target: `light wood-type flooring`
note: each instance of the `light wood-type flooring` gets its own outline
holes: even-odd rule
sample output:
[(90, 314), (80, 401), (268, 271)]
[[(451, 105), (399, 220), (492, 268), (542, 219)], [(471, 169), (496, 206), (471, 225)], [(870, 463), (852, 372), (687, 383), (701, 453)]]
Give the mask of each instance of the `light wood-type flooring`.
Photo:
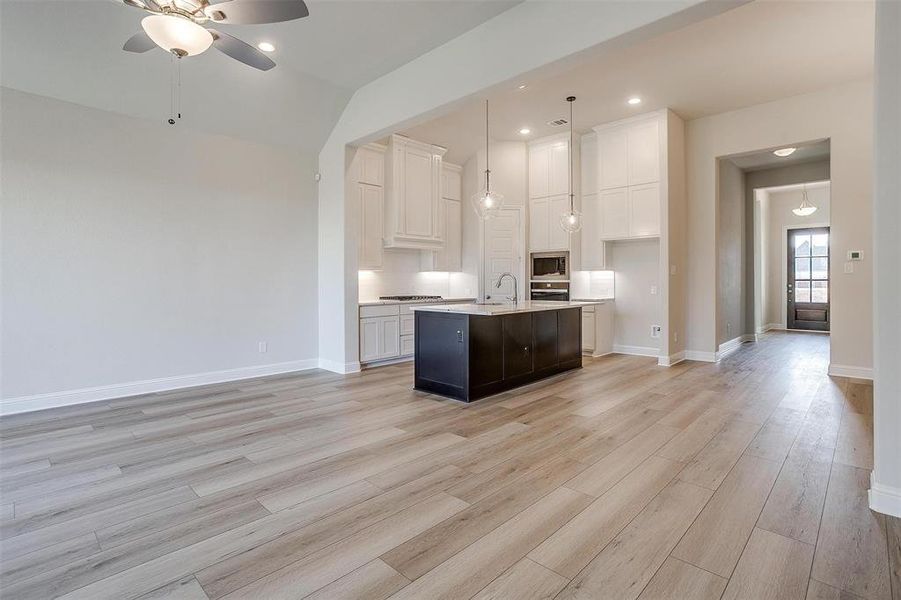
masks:
[(468, 405), (411, 391), (412, 365), (395, 365), (346, 376), (317, 371), (89, 404), (3, 418), (0, 517), (2, 595), (4, 599), (351, 599), (733, 599), (901, 600), (901, 521), (870, 512), (867, 505), (868, 474), (872, 466), (872, 386), (826, 376), (828, 337), (818, 334), (771, 333), (715, 364), (686, 362), (671, 368), (658, 367), (654, 359), (618, 355), (586, 360), (583, 369)]

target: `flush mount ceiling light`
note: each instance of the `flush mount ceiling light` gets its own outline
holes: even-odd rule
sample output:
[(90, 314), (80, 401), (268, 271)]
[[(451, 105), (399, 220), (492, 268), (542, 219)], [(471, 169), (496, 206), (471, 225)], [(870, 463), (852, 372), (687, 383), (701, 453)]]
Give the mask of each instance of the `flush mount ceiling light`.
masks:
[(796, 151), (796, 147), (787, 147), (785, 148), (778, 149), (773, 152), (773, 154), (779, 157), (786, 157), (792, 155)]
[(487, 220), (495, 217), (503, 205), (504, 196), (490, 189), (489, 148), (488, 100), (485, 101), (486, 113), (485, 125), (486, 141), (486, 152), (485, 187), (472, 197), (472, 206), (479, 218), (483, 220)]
[(173, 15), (152, 15), (144, 18), (141, 22), (142, 27), (147, 36), (159, 47), (180, 57), (197, 55), (207, 50), (213, 44), (213, 36), (210, 31), (192, 21), (182, 17)]
[(561, 226), (567, 233), (571, 234), (579, 231), (582, 226), (582, 214), (574, 209), (573, 165), (573, 152), (572, 152), (574, 136), (573, 129), (573, 103), (576, 99), (575, 96), (570, 96), (565, 99), (569, 103), (570, 109), (570, 117), (569, 121), (570, 127), (569, 176), (569, 188), (570, 206), (568, 211), (561, 214), (560, 219)]
[(518, 87), (519, 91), (520, 90), (526, 89), (527, 85), (528, 84), (520, 84)]
[(627, 100), (628, 105), (637, 105), (641, 103), (642, 102), (641, 98), (637, 97), (632, 97)]
[(260, 50), (265, 52), (270, 53), (275, 51), (275, 47), (272, 43), (263, 41), (265, 42), (260, 42), (257, 46)]
[(805, 186), (802, 186), (802, 201), (799, 207), (792, 210), (795, 215), (801, 217), (806, 217), (817, 211), (817, 207), (809, 202)]
[(525, 127), (524, 127), (520, 129), (519, 132), (522, 135), (527, 135), (531, 133), (531, 131), (529, 128)]

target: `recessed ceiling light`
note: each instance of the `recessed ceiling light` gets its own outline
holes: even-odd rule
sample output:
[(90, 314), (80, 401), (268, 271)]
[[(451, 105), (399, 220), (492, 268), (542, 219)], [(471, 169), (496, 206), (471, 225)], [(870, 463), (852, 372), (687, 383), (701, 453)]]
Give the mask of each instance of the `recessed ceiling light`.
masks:
[(518, 87), (519, 90), (522, 90), (526, 88), (528, 86), (525, 84), (520, 84)]
[(773, 152), (773, 154), (779, 157), (786, 157), (792, 154), (796, 151), (796, 147), (787, 147), (785, 148), (778, 149)]
[(642, 102), (641, 98), (637, 97), (631, 97), (627, 101), (629, 105), (637, 105), (641, 103)]
[(531, 131), (529, 128), (525, 127), (524, 127), (520, 129), (519, 132), (522, 135), (527, 135), (531, 133)]
[(259, 42), (258, 47), (261, 51), (268, 52), (272, 52), (276, 49), (275, 48), (273, 44), (269, 42)]

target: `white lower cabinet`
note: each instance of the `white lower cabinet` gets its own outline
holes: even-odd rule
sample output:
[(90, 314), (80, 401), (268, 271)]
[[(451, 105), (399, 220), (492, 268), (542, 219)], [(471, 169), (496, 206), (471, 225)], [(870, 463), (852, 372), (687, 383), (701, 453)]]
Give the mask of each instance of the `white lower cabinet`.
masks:
[(582, 349), (584, 354), (595, 356), (601, 356), (613, 352), (614, 326), (612, 301), (607, 301), (601, 304), (586, 306), (582, 307)]
[[(393, 359), (412, 357), (415, 351), (415, 313), (413, 309), (422, 304), (373, 304), (359, 307), (359, 359), (361, 363), (376, 363)], [(455, 300), (447, 303), (469, 302), (472, 300)]]
[(400, 318), (396, 316), (382, 316), (376, 317), (364, 318), (360, 320), (360, 362), (366, 362), (391, 358), (399, 356), (400, 352), (399, 334), (400, 328)]

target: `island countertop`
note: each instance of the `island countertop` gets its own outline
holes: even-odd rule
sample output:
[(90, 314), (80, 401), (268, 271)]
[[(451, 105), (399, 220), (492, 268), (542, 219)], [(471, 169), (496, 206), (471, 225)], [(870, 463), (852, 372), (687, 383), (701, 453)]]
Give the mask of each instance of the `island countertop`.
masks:
[(584, 301), (535, 301), (528, 300), (515, 304), (509, 302), (493, 304), (480, 304), (476, 303), (462, 304), (439, 304), (413, 307), (412, 311), (435, 312), (487, 316), (557, 310), (603, 304), (606, 300)]

